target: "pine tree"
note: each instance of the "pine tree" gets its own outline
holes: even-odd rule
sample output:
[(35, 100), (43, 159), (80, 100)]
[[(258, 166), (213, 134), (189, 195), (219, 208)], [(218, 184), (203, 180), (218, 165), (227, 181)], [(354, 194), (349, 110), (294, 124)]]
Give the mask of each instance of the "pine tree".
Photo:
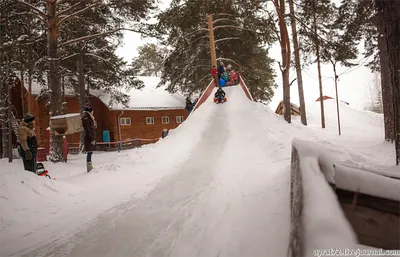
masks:
[(166, 48), (158, 46), (152, 43), (151, 44), (147, 44), (138, 47), (138, 57), (134, 58), (133, 65), (135, 69), (139, 70), (140, 75), (149, 76), (159, 76), (162, 74), (164, 63), (164, 59), (166, 58), (167, 52)]
[(272, 61), (268, 56), (268, 51), (260, 47), (266, 43), (270, 43), (274, 40), (271, 29), (266, 26), (267, 20), (259, 17), (257, 7), (252, 1), (226, 0), (220, 1), (216, 4), (212, 2), (188, 0), (183, 2), (179, 1), (173, 1), (170, 8), (160, 14), (158, 28), (159, 33), (169, 37), (162, 43), (173, 48), (165, 61), (161, 85), (170, 82), (167, 89), (171, 92), (176, 92), (181, 88), (188, 94), (204, 89), (212, 78), (211, 73), (210, 48), (208, 35), (207, 20), (208, 14), (213, 14), (214, 28), (217, 59), (230, 64), (244, 76), (251, 92), (256, 100), (267, 101), (273, 96), (273, 77)]
[[(49, 88), (49, 102), (50, 116), (55, 116), (63, 113), (62, 103), (63, 103), (62, 95), (60, 61), (60, 54), (62, 54), (62, 49), (69, 45), (73, 44), (86, 42), (95, 38), (112, 34), (127, 28), (121, 26), (127, 22), (131, 22), (135, 25), (127, 29), (138, 32), (143, 31), (142, 26), (137, 22), (141, 19), (145, 18), (149, 10), (153, 9), (154, 0), (133, 1), (123, 0), (102, 1), (104, 0), (92, 1), (56, 1), (52, 0), (40, 1), (31, 1), (15, 0), (22, 6), (23, 6), (40, 20), (47, 34), (47, 57), (49, 74), (48, 78)], [(97, 18), (103, 18), (101, 30), (99, 33), (87, 35), (75, 38), (67, 38), (71, 33), (62, 33), (66, 22), (77, 22), (86, 20), (93, 21), (93, 25), (100, 21), (92, 19), (91, 12), (100, 14)], [(51, 134), (50, 161), (57, 162), (63, 160), (62, 147), (62, 138)]]

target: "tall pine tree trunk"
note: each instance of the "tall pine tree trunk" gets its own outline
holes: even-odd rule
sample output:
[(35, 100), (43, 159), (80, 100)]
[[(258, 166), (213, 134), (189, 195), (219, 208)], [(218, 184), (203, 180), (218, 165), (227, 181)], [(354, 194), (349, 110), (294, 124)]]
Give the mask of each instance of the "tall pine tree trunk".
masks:
[(319, 88), (320, 94), (320, 99), (321, 119), (321, 127), (324, 128), (325, 128), (325, 122), (323, 94), (322, 81), (321, 70), (320, 59), (319, 44), (317, 36), (318, 38), (317, 22), (316, 18), (315, 1), (317, 0), (314, 0), (313, 3), (313, 9), (314, 15), (313, 13), (314, 23), (314, 32), (316, 48), (316, 52), (318, 71)]
[[(51, 104), (49, 105), (50, 117), (55, 116), (62, 114), (62, 97), (60, 82), (59, 66), (58, 51), (58, 31), (56, 11), (56, 1), (47, 1), (47, 11), (48, 19), (47, 23), (48, 35), (48, 47), (49, 69), (50, 97)], [(62, 136), (56, 136), (52, 131), (50, 142), (50, 153), (49, 160), (53, 162), (59, 162), (64, 160), (63, 153), (63, 140)]]
[[(32, 90), (32, 78), (33, 68), (32, 51), (32, 45), (30, 44), (28, 44), (28, 75), (28, 84), (27, 103), (27, 111), (28, 113), (32, 113)], [(28, 33), (30, 33), (31, 29), (31, 23), (32, 22), (28, 21)]]
[(385, 140), (393, 142), (395, 140), (394, 127), (394, 113), (392, 97), (392, 86), (390, 77), (389, 64), (389, 55), (388, 55), (386, 38), (383, 13), (382, 11), (378, 11), (376, 18), (376, 24), (379, 36), (378, 37), (378, 43), (379, 53), (381, 68), (381, 85), (383, 108), (384, 119), (385, 135)]
[(390, 1), (376, 0), (376, 5), (378, 12), (382, 12), (383, 22), (386, 39), (387, 52), (388, 54), (390, 79), (392, 87), (392, 98), (394, 114), (395, 141), (396, 161), (396, 165), (398, 165), (400, 161), (400, 91), (400, 48), (399, 44), (400, 40), (400, 6), (398, 1)]
[(289, 0), (290, 15), (291, 19), (292, 35), (294, 49), (295, 65), (297, 75), (297, 79), (299, 98), (300, 107), (301, 121), (303, 125), (307, 125), (306, 109), (304, 97), (303, 85), (301, 68), (300, 57), (299, 46), (297, 34), (296, 20), (295, 18), (294, 5), (293, 0)]
[[(84, 74), (84, 58), (83, 54), (80, 54), (78, 58), (77, 64), (78, 76), (78, 86), (79, 94), (80, 108), (81, 112), (84, 110), (86, 103), (85, 81)], [(84, 149), (83, 148), (84, 142), (84, 132), (81, 132), (80, 139), (80, 150)]]
[(285, 17), (285, 1), (281, 0), (278, 4), (278, 0), (274, 0), (275, 7), (278, 14), (278, 19), (279, 23), (280, 33), (281, 41), (280, 39), (281, 49), (282, 65), (281, 70), (283, 82), (283, 91), (284, 113), (284, 119), (289, 123), (291, 123), (291, 112), (290, 89), (290, 80), (289, 76), (290, 64), (290, 43), (287, 28), (284, 17)]
[(25, 106), (25, 98), (24, 89), (25, 85), (24, 84), (25, 80), (24, 79), (24, 72), (23, 57), (22, 48), (20, 45), (19, 49), (20, 63), (20, 76), (21, 84), (20, 82), (21, 88), (21, 101), (22, 117), (23, 117), (26, 111)]

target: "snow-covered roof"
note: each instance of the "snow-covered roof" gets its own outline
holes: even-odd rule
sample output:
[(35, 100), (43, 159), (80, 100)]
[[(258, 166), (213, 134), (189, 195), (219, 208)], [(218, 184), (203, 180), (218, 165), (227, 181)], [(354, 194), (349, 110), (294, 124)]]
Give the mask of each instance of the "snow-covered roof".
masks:
[[(111, 96), (103, 91), (91, 91), (91, 94), (98, 97), (106, 105), (113, 110), (150, 110), (181, 109), (185, 108), (185, 96), (178, 94), (171, 94), (165, 90), (167, 86), (163, 86), (156, 88), (161, 79), (157, 77), (137, 76), (138, 79), (144, 82), (144, 88), (140, 90), (132, 89), (131, 90), (121, 89), (121, 92), (130, 96), (130, 100), (127, 107), (122, 105), (123, 104), (110, 105)], [(32, 94), (36, 95), (39, 94), (43, 86), (33, 80), (32, 85)], [(72, 89), (66, 89), (65, 95), (75, 95)], [(28, 87), (27, 82), (24, 87)]]

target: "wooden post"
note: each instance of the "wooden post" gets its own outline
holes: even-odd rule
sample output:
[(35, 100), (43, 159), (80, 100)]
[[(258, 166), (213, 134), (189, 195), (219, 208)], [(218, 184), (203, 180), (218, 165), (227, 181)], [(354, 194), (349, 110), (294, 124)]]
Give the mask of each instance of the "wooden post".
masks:
[(334, 71), (335, 81), (336, 98), (337, 112), (338, 131), (339, 135), (341, 135), (341, 131), (340, 118), (339, 105), (338, 94), (337, 81), (338, 77), (336, 71), (336, 64), (332, 62)]
[(208, 22), (209, 38), (210, 46), (211, 58), (211, 62), (212, 66), (213, 66), (217, 67), (216, 55), (215, 42), (214, 34), (213, 19), (212, 14), (208, 14)]

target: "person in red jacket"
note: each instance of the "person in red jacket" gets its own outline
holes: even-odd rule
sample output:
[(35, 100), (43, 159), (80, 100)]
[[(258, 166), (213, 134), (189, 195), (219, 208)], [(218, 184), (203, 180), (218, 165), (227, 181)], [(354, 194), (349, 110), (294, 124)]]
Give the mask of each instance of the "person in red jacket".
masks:
[(214, 80), (216, 87), (219, 87), (218, 78), (218, 72), (215, 66), (214, 65), (211, 71), (212, 75), (212, 76)]

